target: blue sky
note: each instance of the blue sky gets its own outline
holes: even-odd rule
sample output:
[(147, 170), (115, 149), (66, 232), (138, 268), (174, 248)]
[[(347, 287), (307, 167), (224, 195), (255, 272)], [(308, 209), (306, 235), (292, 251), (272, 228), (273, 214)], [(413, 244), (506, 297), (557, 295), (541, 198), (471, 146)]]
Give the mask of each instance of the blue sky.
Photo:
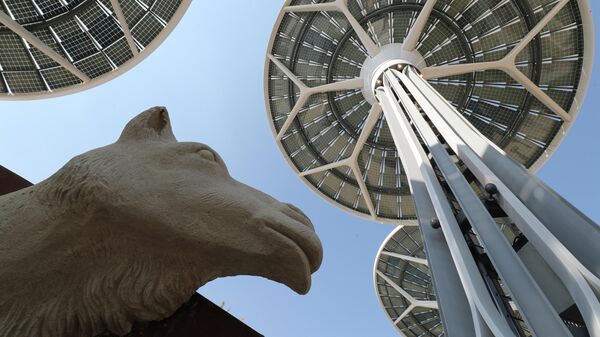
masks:
[[(114, 142), (129, 119), (152, 105), (164, 105), (169, 108), (175, 133), (180, 140), (203, 142), (212, 146), (224, 157), (233, 176), (278, 198), (298, 205), (313, 219), (325, 248), (325, 259), (320, 271), (313, 277), (313, 289), (308, 296), (298, 296), (284, 286), (259, 278), (241, 277), (216, 280), (199, 290), (218, 305), (224, 301), (227, 309), (266, 336), (311, 337), (325, 336), (388, 337), (398, 336), (380, 308), (374, 293), (372, 271), (375, 255), (385, 237), (392, 231), (392, 227), (357, 219), (330, 205), (308, 189), (294, 174), (275, 145), (265, 112), (263, 96), (263, 71), (266, 48), (275, 19), (282, 4), (282, 0), (249, 0), (232, 2), (196, 0), (178, 27), (160, 48), (139, 66), (103, 86), (70, 96), (48, 100), (24, 102), (1, 102), (0, 145), (0, 163), (34, 182), (42, 181), (77, 154)], [(593, 219), (600, 222), (600, 183), (597, 172), (600, 165), (600, 138), (596, 134), (600, 125), (599, 97), (600, 74), (594, 73), (589, 94), (579, 118), (563, 145), (540, 172), (541, 178)], [(600, 9), (598, 1), (591, 1), (594, 9)]]

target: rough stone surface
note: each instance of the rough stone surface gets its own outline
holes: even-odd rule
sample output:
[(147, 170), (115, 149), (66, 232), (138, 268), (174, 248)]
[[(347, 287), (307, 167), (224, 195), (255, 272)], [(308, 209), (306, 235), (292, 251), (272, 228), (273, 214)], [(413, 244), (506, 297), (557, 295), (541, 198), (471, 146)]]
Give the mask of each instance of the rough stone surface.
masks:
[[(126, 337), (204, 337), (263, 337), (257, 332), (221, 308), (195, 292), (190, 300), (178, 309), (174, 315), (162, 321), (148, 322), (136, 322), (132, 331)], [(1, 166), (0, 167), (0, 196), (32, 186), (30, 182)], [(110, 333), (102, 333), (99, 337), (116, 337)]]
[(320, 265), (322, 257), (321, 245), (308, 218), (296, 207), (281, 202), (230, 177), (223, 161), (212, 149), (203, 144), (176, 142), (166, 108), (154, 108), (140, 114), (129, 123), (116, 143), (75, 157), (54, 175), (37, 185), (0, 197), (0, 337), (27, 337), (94, 336), (105, 331), (121, 336), (130, 332), (135, 322), (160, 321), (171, 315), (203, 284), (220, 277), (239, 275), (256, 275), (283, 283), (302, 295), (309, 290), (311, 275)]

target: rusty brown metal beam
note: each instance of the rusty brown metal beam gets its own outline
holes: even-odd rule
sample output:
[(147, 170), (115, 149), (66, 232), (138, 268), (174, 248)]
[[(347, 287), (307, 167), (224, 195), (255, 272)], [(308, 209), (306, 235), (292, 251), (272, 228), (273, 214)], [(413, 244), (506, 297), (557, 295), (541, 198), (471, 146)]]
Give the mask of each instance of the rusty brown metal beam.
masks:
[(0, 195), (3, 195), (14, 192), (27, 187), (32, 186), (32, 183), (23, 178), (9, 170), (1, 166), (0, 167)]

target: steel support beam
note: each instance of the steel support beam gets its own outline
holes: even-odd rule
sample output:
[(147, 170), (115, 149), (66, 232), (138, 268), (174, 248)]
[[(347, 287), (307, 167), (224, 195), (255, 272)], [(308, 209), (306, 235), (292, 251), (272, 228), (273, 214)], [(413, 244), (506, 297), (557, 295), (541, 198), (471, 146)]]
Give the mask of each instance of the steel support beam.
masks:
[(124, 14), (119, 0), (110, 0), (114, 13), (121, 27), (129, 47), (133, 55), (135, 56), (139, 54), (139, 51), (136, 45), (130, 29)]
[[(467, 124), (452, 124), (445, 118), (458, 116), (458, 112), (438, 93), (413, 70), (407, 68), (406, 75), (400, 75), (408, 85), (417, 88), (412, 93), (437, 129), (442, 133), (447, 143), (468, 167), (481, 184), (494, 183), (498, 189), (498, 194), (496, 198), (499, 204), (527, 237), (540, 255), (568, 290), (571, 296), (581, 312), (591, 336), (600, 336), (600, 304), (592, 288), (600, 289), (600, 280), (582, 264), (572, 252), (567, 249), (562, 241), (549, 230), (543, 220), (535, 215), (507, 186), (510, 183), (497, 176), (479, 155), (471, 148), (471, 144), (477, 144), (481, 142), (489, 142), (481, 135), (470, 135), (471, 126)], [(594, 250), (598, 245), (591, 245), (587, 249)], [(538, 277), (538, 281), (544, 282), (549, 281)], [(561, 295), (552, 293), (547, 296)], [(491, 143), (487, 145), (495, 148)]]
[(59, 54), (17, 22), (4, 12), (0, 11), (0, 23), (7, 27), (9, 29), (45, 54), (54, 61), (84, 82), (89, 82), (91, 79), (74, 65)]
[[(411, 188), (415, 194), (416, 204), (422, 203), (428, 198), (433, 206), (437, 218), (443, 230), (443, 234), (448, 245), (452, 261), (457, 271), (472, 310), (470, 319), (472, 323), (466, 326), (473, 326), (478, 336), (486, 336), (491, 331), (495, 337), (516, 337), (507, 322), (497, 309), (495, 303), (491, 297), (455, 218), (449, 201), (444, 197), (445, 193), (424, 151), (390, 88), (382, 87), (377, 90), (376, 95), (382, 106), (389, 127), (405, 167)], [(452, 313), (444, 312), (444, 303), (441, 304), (444, 320), (450, 320), (446, 315)], [(435, 278), (436, 266), (431, 265), (432, 272)], [(463, 316), (459, 322), (463, 322), (467, 318)], [(451, 326), (456, 323), (450, 322)], [(438, 283), (444, 281), (439, 279)]]
[[(405, 170), (411, 172), (409, 182), (412, 193), (425, 250), (427, 256), (427, 260), (420, 259), (382, 251), (382, 254), (396, 257), (405, 260), (427, 265), (430, 271), (435, 291), (445, 335), (449, 337), (489, 337), (487, 326), (479, 318), (479, 324), (474, 322), (472, 309), (451, 256), (450, 250), (442, 232), (431, 227), (431, 220), (438, 220), (428, 190), (422, 181), (413, 177), (421, 175), (415, 162), (409, 161), (405, 165)], [(407, 143), (402, 142), (401, 146), (406, 149), (401, 153), (408, 153)], [(476, 332), (476, 327), (483, 331)], [(475, 314), (479, 316), (478, 311), (474, 310)]]
[(577, 259), (585, 267), (582, 271), (588, 279), (600, 277), (600, 244), (600, 226), (583, 214), (548, 186), (488, 140), (477, 130), (452, 106), (446, 101), (425, 81), (419, 80), (420, 76), (413, 72), (408, 74), (412, 81), (423, 81), (424, 96), (439, 108), (431, 111), (440, 115), (440, 120), (449, 125), (451, 129), (485, 165), (492, 173), (498, 177), (523, 204), (526, 208), (538, 218), (544, 225)]
[[(410, 65), (402, 71), (390, 70), (385, 72), (382, 85), (376, 92), (409, 178), (424, 235), (433, 228), (427, 223), (432, 217), (426, 207), (431, 206), (440, 222), (452, 258), (470, 304), (472, 322), (468, 327), (474, 327), (477, 335), (507, 336), (513, 334), (506, 321), (494, 306), (493, 301), (483, 290), (485, 286), (452, 211), (447, 193), (452, 195), (469, 221), (517, 307), (534, 336), (573, 336), (558, 315), (550, 299), (556, 294), (543, 291), (537, 282), (546, 282), (537, 274), (537, 279), (533, 277), (526, 266), (514, 251), (457, 165), (453, 155), (467, 166), (481, 186), (492, 183), (497, 187), (496, 201), (527, 238), (548, 267), (545, 272), (552, 273), (553, 280), (560, 282), (569, 293), (561, 292), (561, 301), (565, 304), (565, 294), (572, 297), (583, 317), (591, 337), (600, 336), (600, 305), (596, 293), (600, 288), (600, 281), (594, 268), (598, 263), (592, 256), (600, 256), (598, 225), (594, 223), (492, 144), (471, 125)], [(576, 236), (566, 236), (565, 230), (556, 230), (557, 220), (549, 218), (548, 214), (557, 212), (556, 207), (570, 214), (570, 220), (561, 215), (562, 223), (571, 225), (574, 220), (578, 221)], [(440, 178), (433, 169), (434, 162), (450, 190), (446, 191), (441, 187)], [(434, 281), (440, 278), (433, 263), (431, 269)], [(572, 249), (573, 237), (578, 237), (579, 249)], [(533, 187), (527, 195), (523, 196), (523, 187)], [(446, 314), (441, 304), (442, 318)], [(519, 177), (520, 186), (513, 180)]]
[[(393, 70), (388, 70), (385, 74), (386, 84), (390, 86), (398, 98), (405, 111), (410, 117), (438, 167), (484, 247), (490, 259), (510, 292), (522, 315), (536, 336), (555, 337), (569, 336), (570, 334), (551, 304), (510, 245), (483, 204), (450, 156), (438, 137), (423, 116), (415, 103), (409, 96), (409, 91), (418, 102), (422, 102), (414, 95), (419, 89), (415, 83), (410, 82), (406, 76), (400, 72)], [(401, 81), (408, 89), (403, 88)], [(424, 105), (420, 104), (421, 108), (425, 110)]]
[[(437, 219), (430, 197), (424, 184), (415, 180), (411, 182), (411, 188), (417, 211), (423, 241), (440, 311), (440, 315), (444, 326), (445, 336), (452, 337), (475, 337), (480, 335), (476, 333), (472, 317), (471, 305), (466, 295), (458, 273), (454, 265), (448, 245), (442, 232), (431, 227), (431, 220)], [(416, 167), (412, 169), (418, 171)]]

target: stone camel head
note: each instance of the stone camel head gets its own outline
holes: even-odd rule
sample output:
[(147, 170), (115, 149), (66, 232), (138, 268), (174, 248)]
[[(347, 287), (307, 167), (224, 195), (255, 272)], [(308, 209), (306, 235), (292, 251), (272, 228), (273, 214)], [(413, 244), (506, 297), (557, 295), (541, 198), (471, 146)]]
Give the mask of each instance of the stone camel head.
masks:
[(116, 143), (77, 156), (51, 177), (36, 185), (0, 198), (0, 337), (91, 337), (107, 331), (120, 335), (128, 334), (134, 322), (160, 320), (169, 316), (191, 297), (197, 288), (216, 278), (237, 275), (261, 276), (284, 284), (300, 294), (308, 293), (312, 273), (319, 268), (322, 258), (322, 247), (309, 219), (296, 207), (279, 201), (232, 178), (220, 156), (205, 144), (178, 142), (173, 134), (167, 110), (159, 106), (145, 111), (129, 122)]

